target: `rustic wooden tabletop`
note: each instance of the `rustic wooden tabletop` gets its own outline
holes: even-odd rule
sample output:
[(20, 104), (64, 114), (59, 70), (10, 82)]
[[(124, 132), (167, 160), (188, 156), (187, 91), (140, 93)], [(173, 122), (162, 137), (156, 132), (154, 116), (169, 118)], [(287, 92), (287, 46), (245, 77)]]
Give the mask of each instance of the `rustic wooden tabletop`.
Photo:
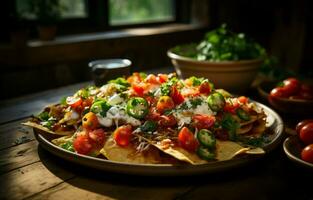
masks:
[[(312, 170), (303, 168), (289, 161), (283, 152), (282, 145), (264, 157), (243, 167), (237, 168), (223, 172), (198, 176), (162, 177), (139, 176), (109, 173), (77, 165), (54, 156), (40, 147), (34, 137), (32, 129), (21, 125), (21, 123), (28, 120), (31, 115), (40, 111), (45, 105), (59, 101), (61, 97), (72, 94), (78, 89), (92, 82), (87, 82), (46, 91), (6, 101), (0, 102), (0, 180), (1, 184), (0, 191), (0, 199), (123, 199), (280, 199), (284, 197), (291, 199), (313, 199), (312, 186), (313, 175)], [(282, 116), (287, 127), (292, 127), (302, 117)]]

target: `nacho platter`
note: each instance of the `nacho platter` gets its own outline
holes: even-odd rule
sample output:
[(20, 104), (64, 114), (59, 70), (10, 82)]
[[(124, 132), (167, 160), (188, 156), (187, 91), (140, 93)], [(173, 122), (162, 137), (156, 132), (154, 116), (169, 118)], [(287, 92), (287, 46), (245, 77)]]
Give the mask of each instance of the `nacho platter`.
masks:
[(130, 174), (153, 175), (184, 175), (206, 173), (220, 171), (244, 164), (261, 157), (269, 152), (278, 145), (282, 137), (283, 123), (279, 116), (269, 108), (259, 103), (251, 101), (245, 97), (235, 97), (223, 90), (215, 89), (212, 83), (208, 79), (194, 77), (184, 80), (177, 79), (175, 74), (149, 75), (134, 73), (131, 77), (113, 80), (100, 88), (90, 87), (82, 89), (59, 104), (48, 106), (31, 121), (23, 124), (33, 127), (35, 135), (42, 147), (61, 158), (83, 165), (103, 170)]

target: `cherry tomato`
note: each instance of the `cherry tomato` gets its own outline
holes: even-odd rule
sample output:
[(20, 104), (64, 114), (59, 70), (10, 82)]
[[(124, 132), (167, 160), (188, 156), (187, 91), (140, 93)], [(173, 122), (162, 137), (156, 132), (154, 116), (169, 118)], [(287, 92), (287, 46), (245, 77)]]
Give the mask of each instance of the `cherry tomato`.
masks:
[(184, 98), (182, 94), (181, 94), (175, 86), (172, 86), (170, 95), (172, 98), (175, 104), (179, 105), (180, 104), (184, 102)]
[(295, 78), (289, 78), (285, 80), (284, 79), (283, 84), (284, 84), (283, 89), (286, 93), (288, 97), (289, 96), (295, 94), (299, 91), (301, 85), (300, 84), (299, 80), (298, 80)]
[(296, 131), (299, 135), (300, 133), (300, 129), (301, 131), (302, 127), (311, 122), (313, 122), (313, 119), (306, 119), (308, 120), (304, 120), (300, 122), (296, 125)]
[(82, 98), (80, 97), (75, 97), (71, 96), (66, 98), (66, 103), (72, 107), (73, 108), (75, 108), (81, 105), (82, 103)]
[(300, 129), (300, 133), (299, 136), (302, 142), (306, 144), (313, 144), (313, 123), (311, 122), (305, 125)]
[(93, 97), (89, 97), (85, 99), (84, 99), (82, 103), (82, 107), (84, 108), (87, 107), (91, 107), (92, 103), (93, 105), (94, 98)]
[(76, 138), (73, 143), (73, 146), (76, 152), (80, 154), (86, 155), (90, 153), (93, 147), (89, 138), (87, 135), (80, 135), (77, 137)]
[(237, 109), (241, 106), (240, 105), (238, 102), (234, 102), (232, 103), (226, 102), (226, 103), (223, 109), (224, 111), (229, 112), (235, 114)]
[(199, 87), (199, 92), (203, 94), (210, 94), (211, 90), (211, 88), (209, 82), (205, 81), (206, 82), (201, 83)]
[(158, 122), (159, 122), (159, 125), (163, 127), (171, 127), (176, 125), (177, 123), (177, 122), (174, 116), (172, 115), (167, 115), (169, 116), (163, 115), (161, 115)]
[(163, 83), (167, 81), (168, 79), (168, 75), (166, 74), (158, 74), (157, 81), (158, 79), (159, 83)]
[(97, 116), (92, 112), (88, 112), (88, 113), (84, 115), (82, 122), (82, 126), (86, 129), (90, 130), (97, 129), (95, 128), (99, 127), (99, 122)]
[(307, 161), (305, 162), (313, 163), (313, 144), (311, 144), (307, 146), (302, 150), (301, 155), (302, 160)]
[(196, 151), (197, 148), (199, 144), (197, 140), (194, 136), (194, 135), (187, 127), (183, 127), (180, 131), (178, 135), (178, 140), (181, 146), (185, 149), (192, 152)]
[(132, 127), (129, 125), (124, 125), (119, 127), (114, 131), (113, 135), (114, 139), (119, 146), (125, 147), (129, 145), (132, 135)]
[(239, 102), (243, 104), (247, 104), (248, 102), (248, 98), (244, 96), (241, 96), (237, 98)]
[(288, 97), (288, 95), (285, 91), (283, 87), (277, 87), (273, 89), (272, 89), (270, 93), (270, 97), (274, 97), (283, 98)]
[(161, 96), (157, 103), (157, 106), (156, 106), (158, 113), (159, 111), (162, 115), (166, 110), (170, 110), (174, 108), (175, 106), (174, 102), (172, 98), (168, 96)]
[(105, 139), (105, 133), (103, 129), (98, 129), (88, 132), (88, 135), (90, 139), (90, 141), (96, 145), (94, 146), (101, 147), (104, 145)]
[(192, 117), (192, 118), (194, 125), (198, 130), (203, 129), (207, 129), (211, 128), (214, 124), (215, 120), (215, 117), (213, 116), (198, 114), (197, 114)]

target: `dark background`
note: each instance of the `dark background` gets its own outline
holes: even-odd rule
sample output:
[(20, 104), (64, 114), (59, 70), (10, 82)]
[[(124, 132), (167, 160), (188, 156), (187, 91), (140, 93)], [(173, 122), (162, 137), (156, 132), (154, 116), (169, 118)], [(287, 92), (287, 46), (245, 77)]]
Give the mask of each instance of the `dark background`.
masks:
[[(205, 32), (218, 26), (222, 23), (227, 23), (232, 30), (246, 33), (265, 47), (270, 54), (278, 58), (280, 67), (304, 74), (312, 79), (312, 64), (313, 43), (312, 39), (313, 17), (312, 2), (301, 0), (280, 0), (276, 1), (264, 0), (238, 0), (234, 1), (224, 0), (184, 0), (176, 2), (176, 9), (177, 17), (175, 21), (167, 23), (141, 25), (141, 27), (157, 28), (166, 26), (170, 30), (152, 35), (128, 35), (121, 37), (108, 36), (107, 31), (115, 35), (122, 34), (125, 28), (137, 28), (133, 26), (113, 28), (95, 26), (92, 20), (82, 23), (71, 21), (58, 24), (57, 40), (47, 42), (40, 42), (33, 23), (25, 24), (28, 32), (28, 42), (24, 45), (13, 43), (11, 39), (12, 23), (9, 16), (12, 9), (12, 1), (4, 1), (0, 9), (2, 26), (0, 37), (0, 62), (1, 72), (0, 79), (1, 99), (5, 99), (74, 83), (90, 80), (90, 74), (87, 66), (88, 62), (95, 59), (116, 58), (129, 58), (133, 63), (132, 70), (136, 71), (171, 66), (170, 61), (166, 55), (166, 50), (177, 44), (200, 41)], [(196, 25), (185, 29), (175, 29), (175, 24)], [(90, 38), (86, 40), (79, 40), (87, 34)], [(98, 0), (94, 4), (102, 1)]]

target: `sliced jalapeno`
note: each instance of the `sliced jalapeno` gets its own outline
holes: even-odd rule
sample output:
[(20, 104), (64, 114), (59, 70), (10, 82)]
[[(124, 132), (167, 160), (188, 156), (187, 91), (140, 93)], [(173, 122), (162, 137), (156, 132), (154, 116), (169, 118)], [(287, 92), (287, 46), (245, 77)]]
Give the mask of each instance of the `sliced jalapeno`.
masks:
[(244, 110), (242, 108), (238, 108), (237, 110), (236, 108), (236, 113), (239, 118), (245, 121), (249, 121), (251, 118), (249, 114)]
[(103, 117), (105, 117), (107, 112), (111, 107), (106, 101), (103, 100), (99, 100), (94, 103), (93, 104), (90, 109), (90, 111), (97, 114), (98, 113)]
[(126, 108), (127, 113), (131, 116), (135, 118), (140, 119), (144, 118), (148, 113), (148, 109), (149, 109), (148, 103), (144, 98), (138, 97), (134, 97), (129, 100), (128, 100)]
[(223, 109), (225, 105), (225, 100), (222, 94), (221, 94), (217, 92), (214, 93), (210, 95), (209, 96), (207, 100), (209, 107), (214, 111), (219, 111)]
[(202, 145), (207, 148), (212, 149), (214, 149), (216, 144), (216, 139), (214, 135), (211, 131), (205, 129), (201, 129), (197, 134), (197, 138), (201, 145)]
[(200, 146), (197, 150), (197, 155), (201, 158), (205, 160), (214, 160), (216, 156), (215, 151), (204, 147), (205, 146)]

